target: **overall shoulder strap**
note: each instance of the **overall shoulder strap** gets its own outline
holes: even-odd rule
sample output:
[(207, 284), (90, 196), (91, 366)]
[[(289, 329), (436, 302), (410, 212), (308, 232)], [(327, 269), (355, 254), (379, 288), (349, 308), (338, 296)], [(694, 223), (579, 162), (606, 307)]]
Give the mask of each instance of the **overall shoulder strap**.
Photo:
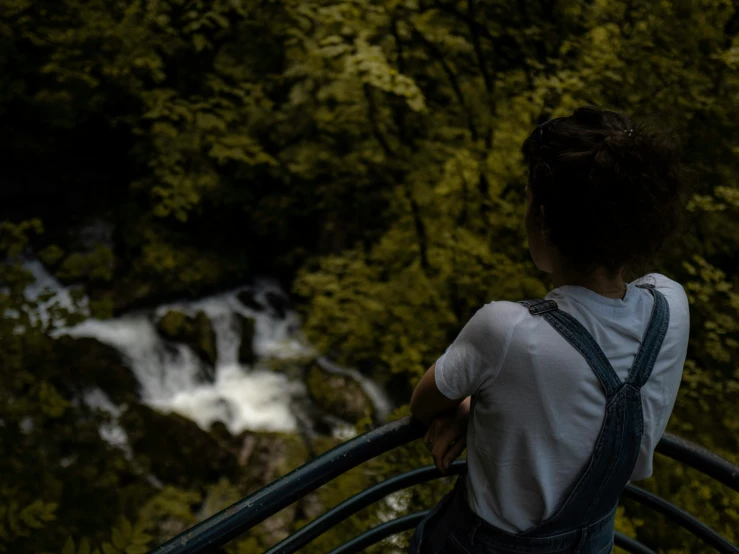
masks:
[(597, 376), (604, 390), (607, 402), (615, 395), (622, 383), (605, 355), (592, 336), (577, 319), (563, 311), (558, 309), (556, 302), (552, 300), (537, 299), (533, 300), (520, 301), (521, 304), (528, 308), (531, 315), (540, 315), (574, 347), (581, 353)]
[(646, 383), (651, 374), (669, 325), (669, 305), (663, 294), (650, 284), (636, 285), (650, 291), (654, 297), (654, 304), (649, 322), (646, 329), (640, 346), (628, 375), (626, 382), (638, 389)]
[(524, 300), (517, 302), (527, 308), (532, 315), (538, 315), (558, 309), (557, 303), (553, 300), (539, 299), (534, 299), (530, 300)]

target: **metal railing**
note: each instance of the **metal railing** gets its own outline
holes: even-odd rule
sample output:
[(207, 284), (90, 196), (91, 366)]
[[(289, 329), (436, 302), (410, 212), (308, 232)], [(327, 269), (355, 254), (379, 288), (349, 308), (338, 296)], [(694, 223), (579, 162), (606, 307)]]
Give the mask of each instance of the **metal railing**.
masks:
[[(421, 423), (409, 417), (390, 423), (341, 444), (173, 538), (154, 550), (149, 554), (183, 554), (210, 553), (329, 481), (368, 460), (421, 437), (426, 429)], [(443, 476), (433, 465), (416, 469), (390, 478), (346, 500), (301, 528), (296, 532), (268, 550), (266, 554), (288, 554), (296, 551), (353, 514), (392, 493), (424, 482), (461, 473), (467, 461), (457, 459)], [(739, 492), (739, 467), (695, 444), (666, 433), (655, 450), (660, 453), (695, 469)], [(689, 514), (665, 500), (630, 483), (622, 494), (665, 515), (723, 554), (739, 554), (739, 548)], [(333, 550), (330, 554), (357, 553), (388, 536), (415, 528), (428, 511), (421, 511), (381, 524)], [(616, 533), (615, 544), (632, 553), (655, 553), (644, 545), (620, 533)]]

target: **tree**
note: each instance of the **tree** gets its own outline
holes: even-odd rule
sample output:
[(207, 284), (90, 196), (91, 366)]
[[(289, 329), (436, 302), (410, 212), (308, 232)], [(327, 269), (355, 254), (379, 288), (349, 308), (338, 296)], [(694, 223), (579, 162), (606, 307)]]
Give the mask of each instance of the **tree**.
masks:
[[(101, 440), (96, 430), (106, 416), (73, 403), (77, 391), (48, 327), (29, 316), (39, 308), (22, 295), (28, 277), (15, 262), (25, 247), (33, 248), (61, 279), (86, 286), (94, 315), (105, 317), (131, 307), (229, 286), (252, 274), (275, 272), (293, 286), (312, 342), (322, 351), (386, 384), (398, 399), (407, 398), (416, 378), (443, 350), (478, 307), (491, 300), (541, 297), (552, 285), (534, 269), (525, 246), (522, 143), (537, 123), (592, 103), (655, 121), (679, 138), (697, 175), (688, 231), (655, 268), (684, 284), (691, 303), (691, 341), (682, 390), (669, 428), (737, 462), (737, 427), (729, 409), (736, 405), (739, 377), (732, 361), (737, 353), (737, 162), (739, 12), (730, 0), (699, 0), (695, 2), (438, 0), (375, 1), (276, 0), (38, 1), (0, 0), (0, 146), (10, 154), (0, 205), (3, 256), (10, 263), (0, 267), (0, 310), (18, 315), (0, 322), (0, 385), (6, 396), (0, 404), (0, 442), (19, 453), (1, 464), (23, 486), (1, 490), (0, 536), (14, 547), (59, 552), (71, 534), (70, 548), (128, 548), (142, 532), (159, 542), (202, 517), (202, 508), (250, 490), (244, 483), (193, 483), (193, 490), (151, 487), (138, 467)], [(735, 541), (738, 497), (667, 462), (645, 486), (688, 508)], [(391, 473), (426, 463), (423, 451), (413, 446), (368, 464), (316, 493), (325, 507)], [(637, 507), (627, 503), (618, 524), (661, 552), (698, 552), (703, 547)], [(310, 548), (318, 553), (379, 521), (388, 505), (367, 509)], [(81, 248), (80, 229), (95, 217), (114, 226), (110, 242)], [(234, 552), (260, 551), (276, 538), (263, 528), (231, 546)], [(411, 490), (408, 509), (437, 500), (443, 486)], [(315, 515), (297, 509), (279, 529), (294, 529)], [(336, 442), (323, 436), (309, 446), (315, 454)], [(60, 462), (84, 451), (90, 464)], [(299, 464), (303, 455), (291, 454), (283, 469)], [(70, 492), (85, 479), (84, 499)], [(85, 507), (83, 517), (67, 508), (75, 503)], [(156, 521), (144, 531), (137, 521)], [(43, 532), (25, 533), (41, 524)]]

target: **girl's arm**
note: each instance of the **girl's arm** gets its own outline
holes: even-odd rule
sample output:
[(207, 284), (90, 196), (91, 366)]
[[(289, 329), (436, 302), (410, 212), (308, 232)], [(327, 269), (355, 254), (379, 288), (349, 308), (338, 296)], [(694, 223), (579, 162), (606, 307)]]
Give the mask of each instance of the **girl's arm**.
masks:
[(470, 405), (470, 397), (450, 400), (439, 391), (436, 385), (434, 363), (424, 375), (416, 387), (413, 393), (410, 406), (412, 415), (427, 425), (427, 431), (424, 438), (424, 444), (431, 453), (435, 464), (442, 473), (446, 473), (450, 464), (462, 453), (466, 446), (466, 434)]
[(417, 385), (412, 395), (410, 406), (411, 412), (414, 417), (427, 425), (437, 416), (444, 413), (449, 412), (458, 406), (466, 397), (451, 400), (442, 394), (437, 387), (435, 379), (435, 363), (426, 372)]

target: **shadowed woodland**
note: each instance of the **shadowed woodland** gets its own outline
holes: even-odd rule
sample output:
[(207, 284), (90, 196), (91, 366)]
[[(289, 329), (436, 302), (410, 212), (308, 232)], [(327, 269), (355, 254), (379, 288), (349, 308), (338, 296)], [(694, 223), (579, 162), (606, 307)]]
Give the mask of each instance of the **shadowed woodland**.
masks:
[[(675, 135), (695, 176), (687, 229), (652, 268), (683, 284), (691, 304), (691, 337), (681, 390), (668, 429), (739, 464), (739, 154), (739, 7), (730, 0), (519, 0), (351, 0), (0, 0), (0, 257), (0, 476), (0, 550), (8, 553), (141, 554), (345, 439), (321, 424), (293, 430), (230, 429), (220, 421), (204, 427), (181, 415), (148, 406), (125, 355), (96, 339), (54, 333), (85, 319), (110, 320), (182, 299), (195, 300), (266, 277), (276, 278), (291, 299), (273, 294), (267, 306), (246, 294), (241, 301), (279, 316), (289, 308), (300, 314), (302, 331), (316, 351), (382, 385), (393, 404), (389, 420), (407, 415), (412, 386), (482, 304), (492, 301), (542, 297), (553, 285), (530, 261), (523, 222), (526, 174), (520, 146), (537, 124), (587, 104), (622, 111)], [(431, 462), (421, 444), (412, 444), (350, 471), (226, 546), (227, 554), (260, 553), (338, 502), (388, 476)], [(685, 467), (656, 456), (655, 475), (641, 485), (679, 505), (735, 543), (739, 541), (739, 495)], [(310, 359), (270, 364), (271, 370), (304, 387), (312, 407), (363, 433), (382, 419), (355, 379), (329, 372)], [(321, 554), (390, 516), (430, 506), (450, 485), (440, 480), (367, 508), (300, 551)], [(627, 500), (619, 510), (617, 528), (663, 554), (710, 552), (695, 537)], [(205, 312), (150, 315), (161, 340), (188, 345), (205, 367), (213, 367), (218, 353), (214, 325)], [(71, 292), (71, 305), (49, 304), (50, 295), (28, 296), (30, 255)], [(242, 319), (240, 363), (253, 364), (254, 320)], [(128, 438), (125, 448), (111, 443), (103, 431), (114, 416)], [(104, 410), (80, 400), (98, 388), (116, 408)], [(408, 535), (372, 547), (369, 552), (401, 552)]]

